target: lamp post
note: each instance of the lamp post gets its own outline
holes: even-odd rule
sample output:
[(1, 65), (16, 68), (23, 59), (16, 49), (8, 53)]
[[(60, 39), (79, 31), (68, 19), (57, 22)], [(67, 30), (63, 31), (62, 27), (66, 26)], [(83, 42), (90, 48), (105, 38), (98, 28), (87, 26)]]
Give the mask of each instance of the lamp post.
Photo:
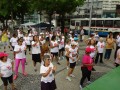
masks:
[(88, 36), (90, 36), (91, 28), (92, 15), (93, 7), (93, 0), (91, 0), (90, 12), (89, 23), (89, 27)]

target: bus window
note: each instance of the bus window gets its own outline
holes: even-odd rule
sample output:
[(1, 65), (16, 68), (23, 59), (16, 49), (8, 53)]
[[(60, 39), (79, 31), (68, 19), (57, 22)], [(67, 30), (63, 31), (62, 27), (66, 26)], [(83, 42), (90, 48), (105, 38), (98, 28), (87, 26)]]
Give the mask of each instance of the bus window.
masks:
[(85, 21), (81, 21), (81, 26), (89, 26), (89, 24), (88, 20), (83, 20)]
[(91, 22), (91, 26), (94, 27), (95, 27), (95, 20), (92, 20)]
[(120, 20), (116, 20), (115, 22), (114, 20), (114, 27), (116, 28), (120, 28)]
[(105, 20), (104, 22), (104, 26), (107, 27), (113, 27), (113, 20)]
[(75, 26), (75, 20), (71, 20), (71, 25), (74, 26)]
[(96, 20), (96, 26), (99, 27), (103, 27), (103, 20)]

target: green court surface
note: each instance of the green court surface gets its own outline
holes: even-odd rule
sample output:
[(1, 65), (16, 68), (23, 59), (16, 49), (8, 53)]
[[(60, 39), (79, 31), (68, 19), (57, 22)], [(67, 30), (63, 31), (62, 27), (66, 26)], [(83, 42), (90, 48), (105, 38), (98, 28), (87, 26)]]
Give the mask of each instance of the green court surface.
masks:
[(111, 71), (103, 76), (97, 80), (95, 81), (91, 84), (85, 87), (83, 90), (120, 90), (120, 67), (119, 67), (117, 68), (116, 68)]

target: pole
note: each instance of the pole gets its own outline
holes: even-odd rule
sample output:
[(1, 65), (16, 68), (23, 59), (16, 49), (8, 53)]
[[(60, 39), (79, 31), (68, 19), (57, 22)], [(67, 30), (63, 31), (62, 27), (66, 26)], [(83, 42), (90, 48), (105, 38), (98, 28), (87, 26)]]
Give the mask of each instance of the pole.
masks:
[(90, 13), (89, 23), (89, 27), (88, 36), (90, 36), (91, 28), (92, 15), (93, 7), (93, 0), (91, 0)]

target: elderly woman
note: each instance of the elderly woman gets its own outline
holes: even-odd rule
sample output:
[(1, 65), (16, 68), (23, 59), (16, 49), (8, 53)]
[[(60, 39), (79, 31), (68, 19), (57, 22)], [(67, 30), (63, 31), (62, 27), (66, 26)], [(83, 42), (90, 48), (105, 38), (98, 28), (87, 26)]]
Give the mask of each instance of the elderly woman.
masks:
[(3, 82), (4, 86), (4, 90), (7, 90), (8, 82), (11, 84), (12, 89), (10, 90), (15, 90), (14, 84), (13, 81), (13, 61), (12, 60), (8, 58), (8, 54), (1, 52), (0, 53), (0, 75), (1, 79)]
[(54, 72), (56, 71), (56, 67), (54, 66), (53, 65), (50, 61), (50, 56), (49, 55), (45, 55), (44, 58), (44, 63), (42, 66), (41, 64), (40, 73), (42, 75), (41, 80), (41, 90), (55, 90), (56, 89), (56, 85), (55, 81)]

